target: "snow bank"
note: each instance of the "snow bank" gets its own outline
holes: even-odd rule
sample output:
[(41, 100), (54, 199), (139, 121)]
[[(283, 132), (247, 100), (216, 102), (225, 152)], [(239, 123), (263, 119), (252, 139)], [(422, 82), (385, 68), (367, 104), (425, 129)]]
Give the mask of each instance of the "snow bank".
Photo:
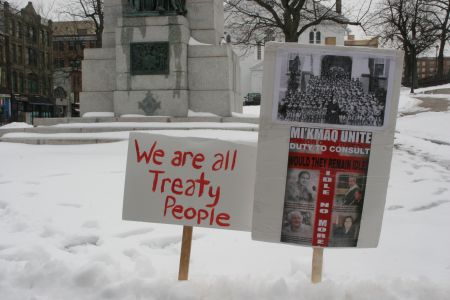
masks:
[[(424, 112), (414, 116), (401, 117), (398, 121), (396, 140), (382, 233), (379, 247), (375, 249), (325, 249), (324, 255), (323, 283), (313, 285), (309, 282), (312, 249), (298, 246), (265, 243), (252, 241), (250, 233), (200, 228), (194, 228), (189, 282), (178, 282), (177, 277), (182, 230), (181, 226), (121, 221), (121, 215), (126, 160), (127, 142), (91, 145), (54, 146), (0, 143), (0, 298), (8, 300), (43, 299), (127, 300), (132, 299), (245, 299), (366, 300), (377, 299), (448, 300), (450, 293), (450, 237), (448, 233), (450, 226), (450, 146), (429, 141), (431, 137), (444, 141), (449, 141), (445, 129), (450, 127), (448, 113)], [(252, 144), (257, 143), (257, 131), (192, 130), (165, 130), (157, 132), (177, 136), (194, 136), (246, 141)]]
[(146, 117), (148, 116), (137, 114), (123, 114), (125, 115), (121, 115), (120, 117), (125, 118), (131, 118), (142, 117)]
[(83, 118), (92, 117), (115, 117), (114, 112), (87, 112), (82, 115)]
[(242, 115), (244, 116), (259, 117), (260, 113), (260, 107), (259, 105), (257, 106), (243, 106), (243, 113)]
[[(416, 115), (408, 116), (399, 119), (397, 123), (397, 128), (401, 133), (406, 134), (410, 136), (417, 137), (424, 139), (432, 140), (438, 142), (446, 143), (450, 144), (450, 135), (449, 131), (450, 125), (450, 112), (431, 112), (424, 114), (424, 113)], [(431, 127), (434, 130), (430, 130)]]
[(188, 110), (188, 117), (219, 117), (218, 115), (208, 112), (197, 112), (190, 110)]
[(14, 122), (1, 126), (0, 127), (0, 128), (5, 129), (16, 129), (25, 128), (29, 128), (33, 127), (32, 125), (22, 122)]

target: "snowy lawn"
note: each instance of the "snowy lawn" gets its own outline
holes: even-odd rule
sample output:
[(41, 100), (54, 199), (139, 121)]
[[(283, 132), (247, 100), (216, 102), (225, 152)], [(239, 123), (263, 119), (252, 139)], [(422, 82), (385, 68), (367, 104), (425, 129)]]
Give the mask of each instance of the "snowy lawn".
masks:
[[(121, 215), (127, 142), (92, 145), (46, 146), (0, 143), (0, 300), (46, 299), (247, 299), (428, 299), (446, 300), (450, 298), (450, 145), (450, 134), (445, 132), (450, 125), (448, 113), (424, 112), (399, 119), (385, 215), (379, 248), (374, 249), (324, 250), (324, 281), (316, 285), (310, 284), (311, 248), (273, 244), (252, 241), (248, 232), (243, 232), (194, 228), (189, 282), (178, 282), (177, 277), (182, 227), (178, 226), (121, 221)], [(192, 135), (226, 139), (243, 139), (256, 144), (257, 132), (249, 132), (202, 130), (184, 131), (171, 131), (172, 135)], [(411, 111), (420, 111), (406, 93), (401, 105)]]

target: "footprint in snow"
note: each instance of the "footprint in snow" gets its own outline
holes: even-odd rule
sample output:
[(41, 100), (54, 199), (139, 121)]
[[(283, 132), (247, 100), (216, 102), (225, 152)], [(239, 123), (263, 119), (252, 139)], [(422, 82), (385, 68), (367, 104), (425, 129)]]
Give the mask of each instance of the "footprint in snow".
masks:
[(124, 232), (117, 234), (116, 237), (123, 238), (125, 238), (138, 235), (143, 235), (151, 232), (155, 229), (151, 228), (139, 228), (141, 229), (137, 229)]
[(6, 209), (8, 207), (7, 203), (3, 202), (0, 201), (0, 209)]
[(40, 182), (36, 181), (26, 181), (23, 183), (30, 185), (40, 185)]
[(449, 189), (445, 188), (440, 188), (434, 192), (433, 191), (433, 195), (439, 195), (447, 191)]
[(429, 204), (414, 208), (411, 209), (411, 211), (420, 211), (427, 210), (432, 208), (437, 207), (443, 204), (450, 202), (449, 200), (438, 200), (440, 201), (436, 201)]
[(163, 249), (174, 246), (181, 243), (182, 236), (180, 235), (176, 235), (178, 236), (169, 236), (157, 238), (141, 242), (141, 245), (146, 246), (152, 249)]
[(402, 206), (400, 205), (392, 205), (388, 207), (387, 210), (397, 210), (405, 207)]
[(421, 182), (427, 180), (423, 178), (417, 178), (419, 179), (415, 179), (411, 182), (416, 183)]
[(57, 177), (64, 176), (73, 175), (70, 173), (59, 173), (55, 174), (52, 174), (44, 176), (42, 176), (46, 178), (53, 177)]
[(86, 246), (90, 245), (97, 246), (98, 240), (99, 242), (99, 237), (97, 236), (76, 236), (67, 240), (67, 241), (63, 247), (69, 250), (72, 248), (80, 246)]
[[(181, 235), (171, 236), (161, 237), (148, 240), (141, 242), (141, 245), (146, 246), (147, 246), (152, 249), (163, 249), (177, 245), (181, 243), (182, 239), (182, 235), (180, 234)], [(192, 240), (197, 240), (205, 236), (201, 234), (197, 234), (193, 236)]]
[(99, 225), (97, 221), (93, 220), (91, 220), (84, 222), (82, 225), (82, 227), (87, 228), (93, 229), (95, 228), (99, 228)]

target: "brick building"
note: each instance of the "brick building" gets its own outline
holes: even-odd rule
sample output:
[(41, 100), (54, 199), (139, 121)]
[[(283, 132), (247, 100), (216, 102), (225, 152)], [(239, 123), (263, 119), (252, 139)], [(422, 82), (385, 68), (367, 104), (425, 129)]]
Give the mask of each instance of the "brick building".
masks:
[[(436, 77), (437, 73), (437, 58), (435, 57), (418, 57), (417, 60), (417, 77), (419, 80), (427, 78), (431, 78)], [(450, 57), (444, 57), (444, 67), (443, 72), (444, 76), (449, 75), (450, 69)]]
[(6, 122), (7, 118), (10, 114), (10, 102), (11, 94), (9, 89), (8, 89), (6, 77), (6, 55), (5, 51), (6, 47), (6, 38), (5, 23), (5, 19), (1, 17), (3, 15), (2, 4), (0, 4), (0, 121), (0, 125)]
[(2, 122), (17, 121), (32, 122), (33, 117), (52, 117), (54, 113), (54, 104), (52, 94), (52, 65), (52, 22), (39, 17), (30, 1), (21, 11), (11, 8), (8, 2), (0, 1), (0, 78), (0, 102)]
[(79, 116), (79, 94), (82, 90), (81, 75), (81, 62), (83, 59), (83, 50), (86, 48), (93, 48), (97, 47), (97, 41), (95, 31), (95, 24), (90, 21), (68, 21), (66, 22), (53, 22), (53, 29), (54, 77), (54, 92), (56, 100), (57, 108), (59, 115), (68, 116)]

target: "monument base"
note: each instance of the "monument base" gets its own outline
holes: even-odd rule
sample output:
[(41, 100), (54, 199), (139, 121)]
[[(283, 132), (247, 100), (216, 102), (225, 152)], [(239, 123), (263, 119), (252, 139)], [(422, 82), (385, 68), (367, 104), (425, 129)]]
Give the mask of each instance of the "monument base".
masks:
[[(230, 45), (191, 45), (191, 29), (187, 18), (181, 15), (167, 16), (156, 16), (145, 13), (136, 15), (122, 14), (116, 18), (114, 46), (108, 39), (107, 48), (85, 50), (85, 58), (82, 64), (83, 80), (83, 91), (80, 96), (80, 113), (93, 112), (114, 112), (115, 116), (134, 114), (150, 116), (163, 116), (186, 117), (189, 109), (198, 112), (207, 112), (226, 117), (231, 116), (233, 112), (242, 112), (242, 105), (239, 93), (239, 60)], [(107, 31), (110, 38), (112, 29), (110, 27)]]

